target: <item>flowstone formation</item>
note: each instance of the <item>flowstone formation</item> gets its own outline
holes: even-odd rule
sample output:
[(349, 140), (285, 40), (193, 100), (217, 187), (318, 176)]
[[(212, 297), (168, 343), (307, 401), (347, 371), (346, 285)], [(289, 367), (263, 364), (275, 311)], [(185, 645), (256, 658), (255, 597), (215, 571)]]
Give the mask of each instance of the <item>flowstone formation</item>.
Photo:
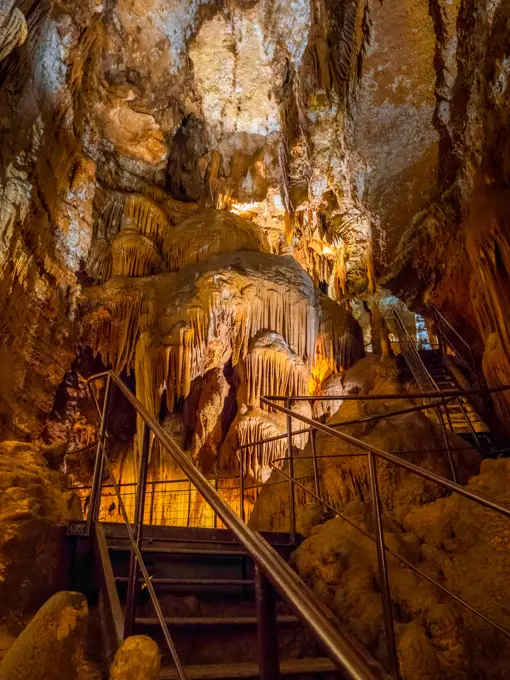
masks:
[[(137, 396), (155, 417), (161, 413), (162, 399), (169, 419), (182, 413), (182, 443), (202, 470), (221, 476), (238, 478), (241, 454), (246, 482), (259, 483), (267, 478), (273, 461), (281, 457), (282, 447), (252, 446), (240, 453), (240, 447), (263, 437), (266, 433), (283, 433), (286, 420), (261, 406), (260, 397), (268, 394), (290, 396), (308, 394), (310, 375), (318, 361), (325, 362), (337, 373), (347, 369), (364, 354), (361, 330), (349, 312), (314, 288), (311, 278), (292, 257), (271, 254), (261, 228), (236, 216), (210, 210), (191, 216), (176, 226), (160, 219), (154, 202), (151, 213), (144, 212), (139, 224), (129, 216), (129, 250), (107, 248), (98, 270), (105, 273), (105, 283), (88, 287), (80, 303), (83, 314), (83, 342), (119, 373), (134, 371)], [(178, 479), (183, 475), (159, 459), (153, 465), (153, 478)], [(153, 274), (147, 259), (147, 243), (158, 254), (160, 274)], [(123, 252), (126, 265), (122, 275), (115, 275), (116, 257)], [(126, 217), (121, 217), (119, 231), (111, 238), (114, 245), (125, 229)], [(113, 266), (104, 263), (111, 257)]]

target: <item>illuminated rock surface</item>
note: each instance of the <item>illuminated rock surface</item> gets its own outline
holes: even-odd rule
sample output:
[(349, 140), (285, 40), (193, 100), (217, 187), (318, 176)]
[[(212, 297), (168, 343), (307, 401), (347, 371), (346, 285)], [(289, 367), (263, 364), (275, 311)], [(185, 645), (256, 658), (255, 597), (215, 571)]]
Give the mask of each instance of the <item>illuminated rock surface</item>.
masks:
[[(52, 467), (64, 466), (71, 482), (90, 485), (94, 452), (81, 452), (95, 442), (98, 422), (84, 380), (108, 367), (118, 372), (203, 472), (221, 478), (221, 493), (234, 505), (243, 446), (245, 484), (253, 486), (285, 478), (277, 471), (287, 453), (285, 438), (260, 448), (253, 440), (285, 433), (285, 419), (260, 403), (263, 395), (337, 395), (335, 402), (315, 404), (313, 414), (337, 423), (412, 404), (391, 352), (400, 350), (392, 323), (393, 306), (404, 312), (406, 327), (416, 327), (415, 311), (434, 337), (430, 304), (435, 304), (466, 339), (489, 386), (510, 383), (509, 103), (510, 9), (509, 0), (227, 0), (81, 0), (0, 0), (0, 439), (12, 442), (1, 446), (0, 562), (6, 570), (5, 607), (16, 609), (10, 593), (20, 591), (27, 608), (42, 604), (39, 577), (52, 571), (61, 523), (70, 515), (58, 475), (47, 469), (38, 452), (54, 444)], [(398, 636), (406, 677), (426, 677), (465, 677), (467, 649), (487, 642), (483, 633), (458, 656), (456, 624), (437, 635), (430, 602), (423, 621), (406, 621)], [(343, 429), (392, 452), (442, 448), (441, 434), (425, 415), (412, 414)], [(442, 505), (437, 489), (381, 466), (383, 504), (398, 537), (415, 514)], [(352, 503), (367, 522), (367, 470), (363, 457), (319, 463), (323, 490), (334, 507)], [(112, 458), (120, 482), (135, 480), (142, 428), (117, 394), (111, 408)], [(250, 491), (248, 506), (255, 527), (288, 528), (288, 507), (283, 485)], [(172, 493), (177, 520), (162, 503), (156, 510), (169, 524), (191, 515), (199, 525), (213, 521), (202, 500)], [(156, 445), (151, 449), (150, 480), (179, 480), (182, 474)], [(29, 559), (23, 543), (33, 539), (46, 544), (20, 583), (11, 563)], [(298, 472), (312, 485), (307, 434), (295, 439)], [(508, 431), (510, 398), (502, 394), (494, 399), (494, 430)], [(400, 394), (400, 400), (360, 405), (341, 398), (359, 392)], [(448, 463), (441, 454), (417, 453), (412, 461), (449, 476)], [(477, 472), (477, 456), (470, 451), (454, 459), (463, 482)], [(323, 519), (300, 494), (303, 528)], [(377, 647), (380, 621), (375, 615), (367, 634), (362, 611), (360, 633)], [(324, 453), (349, 450), (320, 435), (316, 447)], [(477, 666), (480, 677), (505, 677), (496, 657), (494, 672)], [(451, 649), (451, 666), (435, 641), (442, 634)], [(303, 401), (299, 412), (311, 416), (311, 406)]]

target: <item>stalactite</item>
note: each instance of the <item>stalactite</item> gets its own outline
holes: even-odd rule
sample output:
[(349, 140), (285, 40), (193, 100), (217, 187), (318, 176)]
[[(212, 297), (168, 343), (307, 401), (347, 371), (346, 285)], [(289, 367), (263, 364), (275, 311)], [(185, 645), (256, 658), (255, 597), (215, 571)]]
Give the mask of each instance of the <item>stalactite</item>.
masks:
[(129, 194), (125, 200), (123, 217), (132, 219), (142, 235), (151, 239), (159, 250), (162, 246), (165, 238), (170, 230), (170, 226), (167, 217), (161, 208), (155, 203), (145, 196), (138, 194)]
[(242, 309), (237, 321), (238, 330), (233, 349), (233, 360), (235, 364), (247, 354), (249, 339), (264, 329), (271, 329), (283, 336), (291, 349), (306, 360), (313, 359), (314, 353), (316, 330), (316, 312), (314, 306), (314, 295), (312, 291), (310, 299), (306, 299), (293, 290), (282, 291), (268, 286), (259, 286), (248, 309)]
[(166, 260), (167, 266), (170, 271), (178, 271), (186, 266), (211, 259), (217, 255), (227, 252), (244, 251), (269, 251), (269, 246), (263, 233), (258, 225), (241, 219), (234, 215), (221, 213), (211, 210), (196, 217), (192, 217), (179, 225), (170, 232), (163, 245), (163, 254)]
[(344, 240), (342, 239), (337, 255), (333, 270), (334, 288), (338, 300), (340, 300), (347, 295), (347, 279), (346, 256), (346, 249)]
[[(285, 438), (272, 442), (248, 447), (241, 452), (240, 447), (285, 433), (285, 418), (280, 415), (263, 411), (257, 408), (253, 408), (236, 419), (232, 425), (220, 452), (219, 468), (222, 472), (239, 475), (240, 469), (240, 462), (242, 454), (244, 478), (260, 483), (265, 481), (272, 471), (271, 463), (287, 455), (287, 442)], [(284, 462), (278, 462), (277, 467), (281, 468)]]
[(24, 43), (27, 37), (28, 32), (26, 20), (24, 15), (19, 8), (14, 7), (16, 0), (0, 0), (0, 62), (13, 50)]
[(160, 250), (171, 228), (170, 223), (163, 210), (151, 199), (139, 194), (127, 194), (103, 192), (100, 209), (100, 225), (98, 237), (102, 245), (100, 249), (94, 247), (89, 260), (89, 269), (95, 277), (104, 283), (111, 275), (124, 276), (144, 276), (153, 274), (159, 271), (161, 264)]
[(282, 337), (276, 333), (265, 332), (254, 339), (250, 344), (250, 349), (246, 357), (239, 365), (239, 371), (241, 382), (244, 386), (242, 397), (248, 405), (260, 406), (260, 397), (264, 395), (278, 395), (295, 396), (307, 394), (310, 371), (301, 357), (292, 352)]
[(339, 41), (333, 48), (331, 54), (331, 62), (334, 73), (334, 79), (337, 90), (341, 95), (343, 87), (352, 87), (360, 73), (360, 61), (363, 56), (368, 36), (368, 10), (366, 0), (348, 0), (344, 15), (344, 21)]
[(281, 188), (284, 205), (289, 217), (292, 217), (294, 213), (294, 209), (290, 192), (289, 155), (288, 142), (285, 136), (281, 133), (278, 150), (278, 154), (281, 180)]
[(212, 153), (210, 162), (207, 171), (207, 179), (209, 195), (209, 199), (212, 206), (216, 207), (220, 186), (219, 177), (223, 161), (221, 153), (215, 149)]
[[(145, 300), (143, 294), (139, 291), (132, 291), (121, 289), (121, 294), (106, 302), (98, 297), (101, 306), (85, 316), (83, 324), (83, 342), (91, 347), (95, 355), (100, 354), (104, 363), (111, 366), (114, 371), (118, 373), (132, 368), (134, 360), (136, 343), (140, 334), (155, 323), (153, 305)], [(92, 307), (97, 306), (97, 302), (92, 303)]]
[(150, 275), (155, 273), (159, 270), (161, 263), (161, 257), (153, 241), (140, 233), (137, 228), (130, 226), (124, 226), (113, 240), (111, 245), (112, 267), (112, 276), (118, 276), (137, 277)]
[(181, 324), (178, 330), (178, 342), (170, 345), (168, 349), (167, 374), (167, 402), (171, 407), (179, 397), (185, 398), (189, 396), (192, 380), (203, 373), (203, 353), (205, 349), (205, 336), (206, 330), (203, 314), (199, 313), (192, 316), (194, 323), (187, 325)]
[[(154, 335), (151, 330), (147, 330), (140, 335), (136, 345), (135, 360), (136, 390), (136, 396), (150, 414), (157, 418), (161, 407), (161, 396), (166, 382), (167, 350), (159, 337)], [(143, 419), (137, 415), (137, 452), (141, 451), (143, 436)]]

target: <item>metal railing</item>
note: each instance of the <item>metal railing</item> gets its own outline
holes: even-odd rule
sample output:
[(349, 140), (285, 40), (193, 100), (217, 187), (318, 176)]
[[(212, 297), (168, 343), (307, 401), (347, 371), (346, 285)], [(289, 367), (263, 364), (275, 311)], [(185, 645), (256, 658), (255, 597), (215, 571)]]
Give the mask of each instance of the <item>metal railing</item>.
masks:
[[(366, 654), (352, 638), (339, 630), (329, 611), (319, 602), (311, 589), (273, 549), (261, 535), (251, 530), (236, 514), (177, 444), (163, 429), (157, 421), (137, 399), (117, 375), (110, 371), (92, 377), (89, 382), (107, 377), (102, 408), (100, 408), (96, 395), (91, 391), (101, 418), (98, 445), (87, 523), (89, 533), (98, 521), (103, 474), (106, 467), (116, 494), (131, 544), (131, 557), (128, 582), (125, 634), (129, 633), (134, 616), (136, 592), (140, 570), (147, 587), (180, 678), (185, 680), (185, 672), (180, 662), (142, 556), (143, 520), (147, 482), (148, 460), (151, 436), (155, 437), (233, 535), (254, 563), (257, 595), (259, 664), (260, 676), (263, 680), (276, 680), (279, 676), (279, 653), (276, 632), (276, 609), (274, 591), (277, 591), (322, 646), (337, 668), (347, 676), (356, 680), (374, 680), (387, 677), (382, 667)], [(131, 526), (107, 451), (108, 447), (107, 427), (112, 387), (119, 389), (141, 419), (143, 428), (134, 522)]]
[(473, 351), (469, 344), (451, 324), (434, 304), (431, 307), (435, 322), (438, 336), (439, 348), (442, 354), (446, 354), (446, 347), (450, 347), (452, 352), (469, 372), (474, 380), (475, 385), (481, 386), (480, 375)]
[[(147, 525), (212, 528), (224, 528), (216, 513), (212, 511), (188, 479), (164, 480), (148, 481), (143, 514), (143, 523)], [(103, 483), (97, 519), (102, 522), (124, 522), (114, 486)], [(240, 515), (240, 486), (233, 486), (232, 482), (238, 483), (237, 475), (233, 477), (208, 477), (208, 481), (236, 512)], [(117, 484), (129, 519), (133, 523), (136, 508), (137, 482)], [(82, 512), (86, 516), (93, 486), (75, 485), (67, 488), (79, 496), (82, 506)]]
[[(289, 481), (289, 512), (291, 533), (296, 530), (295, 503), (295, 490), (297, 486), (339, 517), (376, 543), (387, 650), (393, 677), (399, 678), (399, 667), (395, 636), (386, 552), (390, 554), (485, 622), (510, 639), (510, 633), (484, 614), (390, 548), (385, 543), (377, 474), (377, 459), (382, 459), (441, 486), (451, 492), (457, 493), (487, 508), (510, 518), (510, 509), (500, 503), (434, 473), (428, 471), (395, 455), (380, 449), (294, 411), (290, 407), (292, 402), (298, 400), (332, 400), (342, 398), (337, 396), (321, 397), (292, 397), (271, 396), (261, 398), (261, 403), (285, 415), (287, 419), (288, 455), (281, 459), (272, 461), (272, 467), (277, 470)], [(320, 486), (317, 471), (319, 458), (339, 458), (366, 455), (375, 529), (372, 535), (357, 525), (320, 496)], [(315, 432), (322, 432), (352, 445), (358, 452), (353, 453), (318, 456), (314, 445), (311, 446), (312, 456), (299, 456), (299, 460), (312, 459), (314, 472), (314, 492), (294, 476), (294, 457), (292, 441), (295, 434), (292, 430), (292, 419), (296, 419)], [(353, 396), (354, 399), (402, 399), (402, 395)], [(499, 388), (477, 391), (491, 394), (497, 392), (510, 390), (510, 385)], [(280, 464), (286, 460), (288, 464), (288, 471), (280, 469)], [(427, 397), (434, 396), (434, 393), (424, 394), (415, 396)], [(416, 407), (416, 411), (429, 407), (425, 405)], [(286, 401), (285, 407), (275, 402)], [(388, 414), (381, 414), (380, 418), (388, 417)]]
[[(394, 316), (402, 354), (421, 392), (436, 392), (437, 395), (442, 394), (437, 384), (428, 371), (420, 355), (415, 342), (411, 337), (398, 311), (394, 309)], [(450, 451), (450, 446), (447, 433), (447, 425), (451, 433), (455, 431), (451, 420), (447, 400), (441, 396), (441, 404), (434, 406), (434, 412), (439, 423), (448, 457), (453, 481), (458, 482), (454, 464)], [(477, 449), (482, 453), (482, 449), (475, 430), (460, 397), (456, 396), (455, 401), (460, 410)]]

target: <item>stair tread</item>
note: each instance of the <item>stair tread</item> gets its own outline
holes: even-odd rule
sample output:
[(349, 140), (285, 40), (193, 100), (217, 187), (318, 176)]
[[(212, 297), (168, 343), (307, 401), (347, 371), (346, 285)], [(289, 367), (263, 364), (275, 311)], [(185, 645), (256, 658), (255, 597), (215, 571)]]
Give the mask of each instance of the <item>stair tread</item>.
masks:
[[(166, 547), (143, 546), (141, 550), (142, 553), (153, 554), (191, 555), (202, 556), (216, 556), (220, 557), (233, 556), (244, 557), (248, 554), (244, 550), (217, 549), (188, 548), (165, 546)], [(109, 550), (121, 552), (131, 552), (131, 547), (127, 544), (112, 544), (108, 546)]]
[[(180, 578), (173, 578), (155, 577), (151, 579), (152, 585), (201, 585), (208, 586), (212, 585), (239, 586), (254, 585), (254, 579), (202, 579)], [(129, 581), (128, 577), (116, 577), (116, 581), (125, 583)], [(145, 579), (139, 579), (142, 583)]]
[[(259, 667), (257, 663), (243, 662), (245, 663), (221, 664), (214, 664), (190, 666), (184, 666), (185, 676), (190, 680), (206, 680), (246, 678), (259, 677)], [(280, 671), (282, 675), (288, 675), (300, 673), (314, 673), (333, 671), (337, 670), (334, 664), (327, 658), (304, 658), (306, 659), (286, 660), (280, 662)], [(172, 680), (179, 677), (177, 671), (172, 668), (163, 668), (160, 675), (161, 680)]]
[[(165, 622), (170, 626), (200, 626), (243, 625), (256, 625), (258, 620), (256, 616), (210, 617), (205, 616), (203, 617), (165, 617)], [(159, 620), (155, 617), (141, 617), (136, 619), (136, 624), (150, 626), (159, 625)], [(281, 615), (277, 617), (277, 622), (281, 624), (292, 624), (296, 623), (300, 620), (294, 615)]]

